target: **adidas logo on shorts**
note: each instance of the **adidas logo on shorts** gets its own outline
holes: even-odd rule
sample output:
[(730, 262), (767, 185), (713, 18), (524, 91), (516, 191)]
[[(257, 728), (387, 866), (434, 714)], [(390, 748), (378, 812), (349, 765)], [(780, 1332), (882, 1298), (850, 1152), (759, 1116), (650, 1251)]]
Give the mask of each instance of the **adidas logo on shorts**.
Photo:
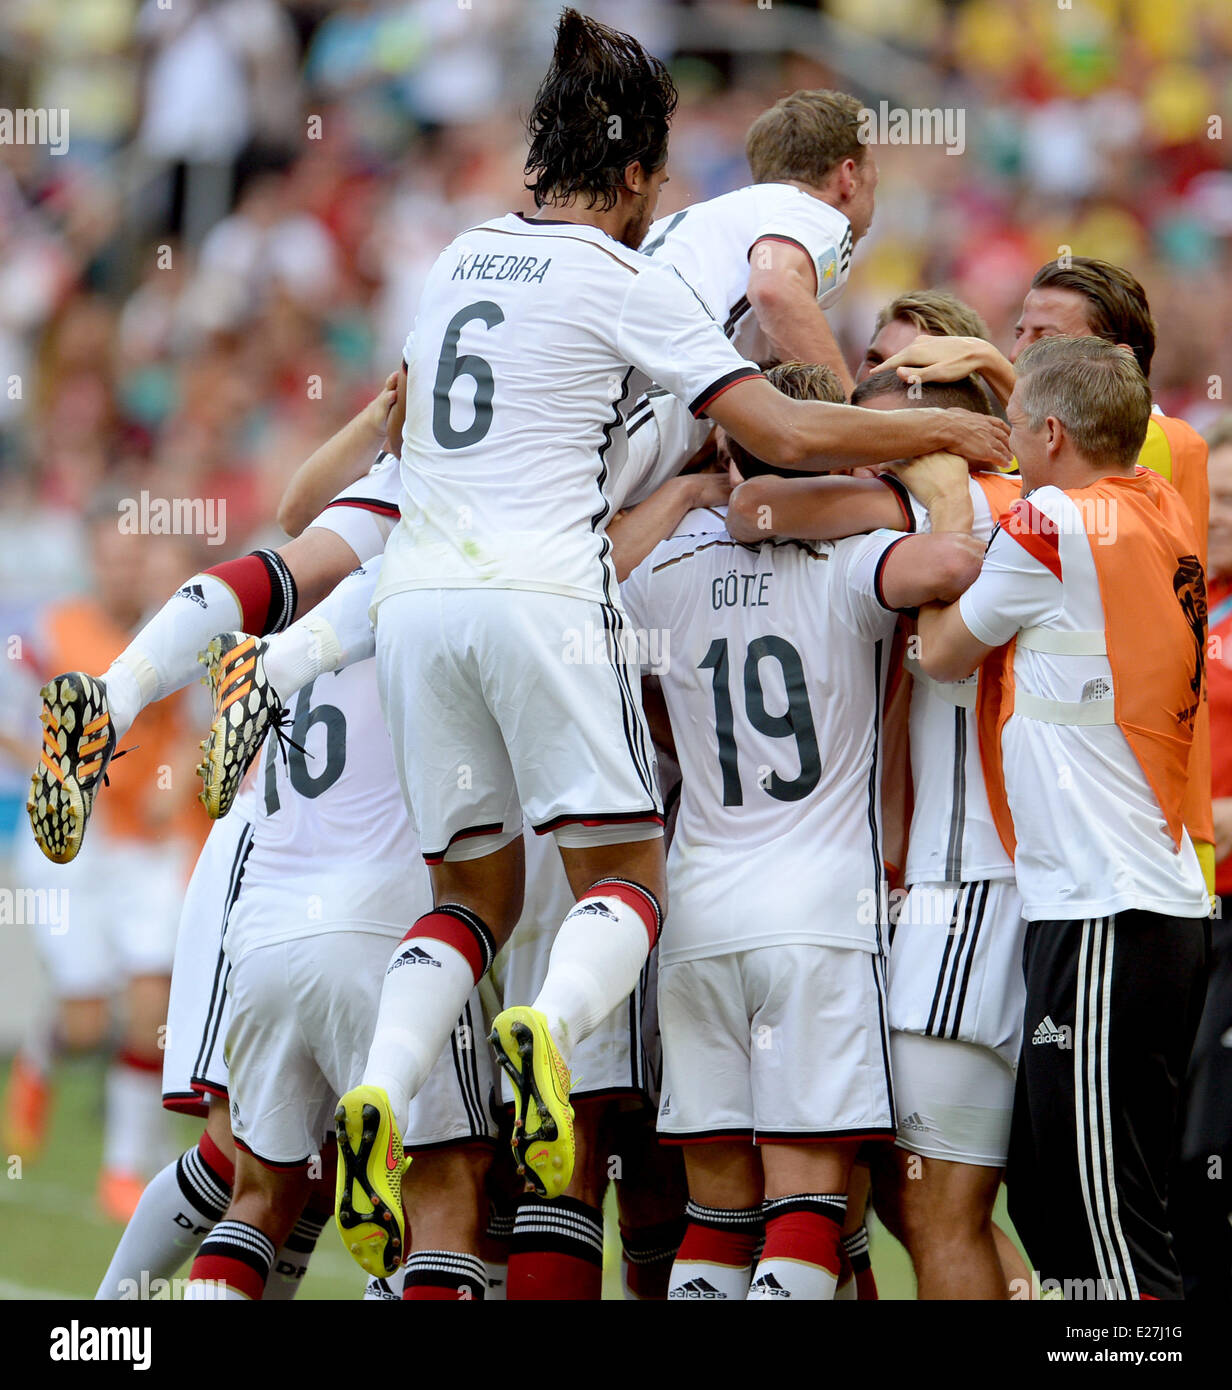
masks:
[(1032, 1038), (1032, 1045), (1039, 1045), (1055, 1044), (1063, 1050), (1072, 1050), (1072, 1029), (1067, 1025), (1057, 1026), (1053, 1021), (1050, 1016), (1046, 1015), (1043, 1021), (1036, 1026)]
[(703, 1278), (698, 1278), (689, 1281), (669, 1291), (669, 1299), (724, 1299), (724, 1294)]
[(929, 1127), (922, 1119), (918, 1112), (912, 1112), (911, 1114), (899, 1120), (898, 1125), (899, 1129), (926, 1131)]
[(790, 1298), (791, 1294), (776, 1278), (772, 1273), (767, 1273), (753, 1282), (750, 1291), (750, 1295), (757, 1294), (768, 1297), (781, 1298)]
[(418, 946), (412, 946), (391, 963), (387, 970), (387, 974), (405, 965), (430, 965), (441, 969), (441, 962)]

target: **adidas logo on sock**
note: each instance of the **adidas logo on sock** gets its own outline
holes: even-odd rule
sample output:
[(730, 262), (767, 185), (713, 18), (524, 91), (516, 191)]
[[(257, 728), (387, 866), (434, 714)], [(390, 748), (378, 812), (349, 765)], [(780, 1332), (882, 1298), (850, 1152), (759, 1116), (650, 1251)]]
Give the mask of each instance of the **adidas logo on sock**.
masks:
[(391, 963), (387, 970), (387, 974), (405, 965), (430, 965), (441, 969), (441, 962), (433, 957), (429, 953), (417, 946), (412, 946)]
[(767, 1297), (786, 1298), (791, 1298), (790, 1291), (783, 1287), (772, 1273), (766, 1273), (754, 1281), (751, 1287), (750, 1294), (757, 1293)]
[(723, 1299), (725, 1295), (703, 1278), (699, 1277), (689, 1281), (669, 1291), (669, 1299)]
[(1072, 1050), (1072, 1030), (1069, 1025), (1057, 1026), (1050, 1016), (1046, 1015), (1043, 1021), (1036, 1026), (1032, 1039), (1033, 1045), (1055, 1044), (1063, 1050)]
[(617, 915), (604, 905), (596, 901), (589, 901), (576, 906), (569, 915), (573, 916), (580, 915), (599, 915), (613, 921), (618, 921)]
[(922, 1131), (926, 1131), (929, 1127), (922, 1119), (918, 1112), (912, 1112), (911, 1114), (899, 1120), (898, 1125), (899, 1129), (904, 1129)]
[(204, 608), (208, 606), (201, 585), (195, 584), (182, 586), (175, 595), (184, 597)]

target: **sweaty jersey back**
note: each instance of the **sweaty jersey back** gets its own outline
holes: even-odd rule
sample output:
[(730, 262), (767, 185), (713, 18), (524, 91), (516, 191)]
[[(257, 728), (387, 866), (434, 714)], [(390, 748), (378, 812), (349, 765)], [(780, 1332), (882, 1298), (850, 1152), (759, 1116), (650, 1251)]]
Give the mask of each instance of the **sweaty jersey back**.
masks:
[(387, 549), (377, 600), (406, 589), (482, 586), (534, 589), (611, 602), (617, 591), (604, 529), (611, 513), (607, 489), (614, 437), (623, 442), (623, 412), (649, 382), (656, 381), (699, 414), (726, 388), (759, 372), (735, 350), (696, 294), (671, 265), (658, 264), (587, 225), (530, 220), (511, 214), (465, 232), (442, 254), (429, 274), (405, 354), (408, 369), (407, 406), (401, 461), (401, 518)]

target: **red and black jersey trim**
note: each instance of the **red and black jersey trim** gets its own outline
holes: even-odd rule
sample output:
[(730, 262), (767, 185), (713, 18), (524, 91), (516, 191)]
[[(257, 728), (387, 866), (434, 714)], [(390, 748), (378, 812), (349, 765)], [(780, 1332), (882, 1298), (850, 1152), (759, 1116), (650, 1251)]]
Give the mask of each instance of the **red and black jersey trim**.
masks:
[(898, 609), (889, 604), (885, 597), (883, 589), (883, 573), (888, 560), (894, 549), (909, 537), (905, 534), (893, 542), (884, 550), (877, 563), (874, 575), (874, 589), (875, 597), (882, 607), (892, 612), (913, 612), (917, 610)]
[(746, 381), (765, 377), (759, 369), (743, 366), (725, 375), (712, 384), (691, 402), (689, 408), (694, 417), (700, 417), (717, 398), (737, 384)]
[(911, 504), (911, 495), (901, 480), (892, 474), (884, 473), (877, 476), (877, 480), (890, 489), (901, 509), (905, 523), (904, 530), (909, 533), (915, 533), (917, 529), (914, 510)]
[(890, 1141), (896, 1138), (897, 1132), (895, 1127), (886, 1127), (839, 1129), (823, 1129), (812, 1131), (780, 1131), (764, 1129), (757, 1130), (754, 1137), (754, 1144), (777, 1144), (782, 1145), (858, 1141)]
[(164, 1093), (162, 1097), (162, 1105), (165, 1110), (193, 1118), (206, 1118), (208, 1114), (208, 1102), (196, 1091)]
[(660, 1129), (657, 1134), (658, 1142), (662, 1145), (674, 1145), (679, 1146), (723, 1142), (735, 1140), (753, 1143), (754, 1131), (750, 1128), (718, 1128), (692, 1131), (666, 1132)]
[(467, 828), (454, 834), (450, 839), (443, 850), (435, 852), (424, 852), (423, 857), (426, 863), (431, 866), (439, 864), (443, 862), (448, 851), (455, 843), (461, 840), (487, 835), (499, 834), (504, 831), (504, 823), (499, 822)]
[(400, 518), (400, 510), (397, 504), (391, 504), (380, 499), (351, 496), (335, 498), (328, 505), (327, 510), (337, 507), (349, 507), (366, 510), (381, 515), (393, 518)]
[(541, 835), (549, 833), (565, 825), (576, 824), (591, 827), (616, 824), (650, 822), (662, 826), (664, 822), (664, 815), (654, 810), (632, 811), (633, 812), (565, 814), (533, 827), (535, 833)]

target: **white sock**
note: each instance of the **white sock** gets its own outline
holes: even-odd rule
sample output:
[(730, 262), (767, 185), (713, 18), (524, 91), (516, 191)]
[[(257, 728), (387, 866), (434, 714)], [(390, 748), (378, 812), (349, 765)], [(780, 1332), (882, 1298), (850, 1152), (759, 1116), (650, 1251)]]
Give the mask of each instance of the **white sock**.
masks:
[(215, 635), (242, 626), (242, 610), (231, 588), (213, 576), (198, 573), (188, 580), (139, 632), (104, 675), (109, 708), (117, 737), (122, 737), (145, 706), (189, 684), (203, 673), (197, 657)]
[(265, 1286), (263, 1301), (290, 1301), (296, 1297), (308, 1268), (309, 1261), (328, 1217), (322, 1213), (305, 1209), (287, 1240), (276, 1253)]
[(222, 1217), (230, 1200), (230, 1186), (205, 1163), (196, 1145), (160, 1171), (146, 1187), (95, 1296), (96, 1300), (127, 1300), (149, 1296), (149, 1290), (140, 1289), (143, 1272), (149, 1281), (170, 1278)]
[(380, 560), (378, 556), (346, 576), (322, 602), (284, 632), (269, 639), (269, 648), (263, 659), (265, 671), (281, 700), (286, 703), (295, 692), (319, 676), (373, 657), (375, 653), (375, 634), (368, 615), (380, 570)]
[(402, 1294), (406, 1271), (404, 1265), (392, 1274), (382, 1279), (370, 1277), (365, 1288), (362, 1301), (402, 1301)]
[(169, 1133), (162, 1104), (161, 1073), (157, 1068), (145, 1069), (116, 1058), (108, 1069), (105, 1086), (104, 1134), (102, 1163), (104, 1169), (139, 1177), (156, 1172), (166, 1162)]
[(631, 994), (651, 949), (651, 929), (657, 938), (659, 916), (657, 903), (643, 888), (625, 881), (605, 880), (589, 888), (566, 917), (555, 937), (545, 981), (532, 1007), (545, 1015), (555, 1043), (567, 1063), (574, 1048), (595, 1030), (603, 1020)]
[(460, 906), (443, 904), (420, 919), (393, 952), (383, 983), (376, 1026), (363, 1081), (386, 1090), (399, 1129), (407, 1124), (410, 1100), (421, 1088), (459, 1020), (472, 991), (489, 966), (496, 951), (490, 934), (479, 918)]

